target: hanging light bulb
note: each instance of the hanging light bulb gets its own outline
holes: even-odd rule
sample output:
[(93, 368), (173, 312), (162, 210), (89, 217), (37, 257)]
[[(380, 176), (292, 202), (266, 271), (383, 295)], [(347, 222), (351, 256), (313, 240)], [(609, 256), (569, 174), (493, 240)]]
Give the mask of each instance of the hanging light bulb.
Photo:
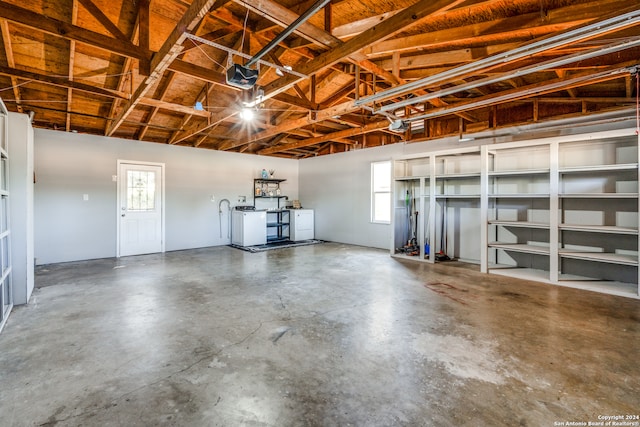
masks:
[(245, 106), (240, 112), (240, 116), (243, 120), (247, 121), (251, 121), (254, 117), (254, 110), (250, 108), (246, 108)]

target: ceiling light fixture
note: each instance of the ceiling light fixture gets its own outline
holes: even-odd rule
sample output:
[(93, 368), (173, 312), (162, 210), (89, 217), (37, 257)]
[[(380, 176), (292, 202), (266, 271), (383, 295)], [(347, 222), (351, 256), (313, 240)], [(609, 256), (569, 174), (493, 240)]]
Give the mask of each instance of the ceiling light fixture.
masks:
[(244, 107), (240, 112), (240, 117), (245, 121), (251, 121), (255, 117), (255, 113), (253, 109)]

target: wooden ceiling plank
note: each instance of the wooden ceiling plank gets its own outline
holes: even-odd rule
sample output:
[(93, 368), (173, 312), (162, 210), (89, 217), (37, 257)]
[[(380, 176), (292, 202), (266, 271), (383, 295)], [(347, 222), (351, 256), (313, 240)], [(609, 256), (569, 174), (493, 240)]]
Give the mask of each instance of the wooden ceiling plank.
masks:
[(113, 38), (71, 24), (38, 14), (38, 13), (1, 1), (2, 5), (0, 8), (0, 18), (49, 34), (76, 41), (113, 53), (128, 57), (139, 59), (144, 59), (149, 56), (149, 52), (144, 50), (128, 41)]
[[(150, 0), (138, 0), (138, 20), (137, 24), (138, 28), (138, 43), (141, 48), (146, 51), (150, 51)], [(139, 68), (140, 75), (148, 76), (151, 71), (150, 69), (151, 65), (148, 58), (140, 59)]]
[(339, 116), (358, 109), (354, 105), (354, 101), (349, 101), (317, 112), (313, 118), (308, 115), (298, 119), (287, 120), (269, 129), (257, 133), (245, 138), (223, 143), (219, 149), (224, 150), (229, 150), (240, 146), (259, 141), (263, 139), (272, 137), (281, 133), (302, 127), (328, 119), (334, 116)]
[[(7, 60), (8, 66), (15, 69), (15, 63), (12, 45), (11, 42), (11, 37), (8, 23), (5, 19), (0, 19), (0, 29), (2, 36), (5, 53)], [(16, 108), (18, 112), (22, 113), (24, 112), (23, 108), (21, 104), (22, 98), (18, 78), (11, 76), (10, 79), (11, 81), (14, 98), (16, 101)]]
[(64, 88), (69, 88), (85, 92), (96, 96), (100, 96), (110, 98), (129, 99), (129, 95), (119, 91), (94, 86), (83, 83), (72, 81), (64, 77), (50, 76), (42, 74), (15, 69), (10, 67), (0, 66), (0, 74), (21, 79), (35, 81)]
[[(134, 61), (132, 57), (125, 57), (123, 65), (116, 86), (117, 90), (124, 91), (125, 85), (132, 84), (133, 78), (132, 71), (133, 73)], [(121, 99), (114, 99), (109, 109), (109, 111), (106, 117), (114, 117), (121, 102)], [(138, 39), (139, 41), (139, 34), (140, 20), (137, 18), (130, 40), (134, 45)], [(110, 125), (110, 121), (106, 121), (104, 131), (105, 135)], [(140, 61), (140, 63), (144, 62), (149, 63), (148, 58), (143, 61)], [(131, 95), (132, 91), (129, 92)]]
[[(421, 0), (377, 26), (373, 27), (339, 46), (319, 55), (314, 59), (299, 67), (296, 71), (309, 76), (316, 73), (371, 45), (377, 42), (382, 41), (400, 32), (405, 31), (422, 20), (434, 14), (443, 12), (456, 6), (465, 0)], [(299, 76), (287, 75), (265, 86), (265, 98), (286, 90), (294, 83), (300, 80)]]
[[(307, 97), (305, 93), (300, 87), (297, 83), (293, 87), (299, 97), (308, 103), (310, 103), (310, 101)], [(276, 54), (272, 51), (269, 54), (269, 55), (271, 59), (274, 64), (279, 66), (283, 66)]]
[[(128, 37), (104, 14), (100, 8), (95, 5), (91, 0), (77, 0), (102, 26), (114, 36), (119, 39), (124, 41), (128, 41)], [(72, 23), (75, 25), (75, 22)]]
[[(367, 54), (375, 56), (384, 55), (411, 50), (436, 49), (448, 49), (487, 43), (495, 44), (518, 39), (525, 40), (564, 30), (601, 16), (603, 8), (612, 7), (611, 10), (624, 7), (624, 0), (599, 0), (600, 7), (594, 7), (593, 3), (588, 3), (573, 5), (551, 10), (543, 16), (538, 12), (526, 14), (442, 30), (383, 41), (375, 44), (362, 51)], [(474, 16), (483, 12), (484, 3), (466, 7), (468, 16)]]
[(298, 148), (307, 147), (330, 141), (334, 141), (337, 139), (341, 139), (377, 131), (389, 127), (389, 122), (386, 120), (382, 120), (362, 126), (358, 128), (352, 128), (327, 134), (323, 136), (311, 138), (283, 145), (269, 147), (258, 151), (258, 154), (266, 155)]
[(117, 129), (133, 110), (141, 98), (145, 96), (157, 79), (161, 77), (164, 72), (180, 53), (182, 49), (182, 44), (186, 38), (185, 33), (191, 31), (203, 18), (208, 11), (215, 5), (221, 5), (225, 3), (225, 0), (194, 0), (177, 23), (174, 29), (167, 38), (158, 52), (154, 54), (151, 60), (150, 75), (139, 86), (131, 99), (125, 105), (120, 113), (113, 121), (107, 131), (106, 136), (112, 136)]
[[(74, 70), (76, 42), (73, 40), (69, 40), (69, 54), (68, 77), (69, 81), (73, 81), (74, 74)], [(67, 102), (66, 109), (67, 111), (65, 123), (65, 127), (67, 132), (71, 131), (71, 116), (73, 97), (73, 91), (71, 88), (67, 88)], [(71, 24), (75, 26), (77, 22), (78, 6), (78, 0), (73, 0), (71, 18)]]
[[(176, 104), (172, 104), (166, 105), (154, 105), (152, 109), (148, 114), (137, 137), (138, 140), (143, 140), (150, 126), (151, 122), (162, 108), (177, 112), (183, 112), (178, 110), (179, 107), (184, 107), (180, 105), (176, 109)], [(165, 75), (155, 93), (153, 101), (159, 100), (158, 101), (162, 102), (171, 84), (174, 80), (176, 76), (176, 73), (169, 71)], [(143, 103), (150, 98), (145, 98), (140, 102)]]
[(403, 9), (392, 10), (378, 15), (365, 18), (358, 21), (351, 22), (334, 28), (331, 32), (335, 37), (342, 39), (356, 36), (372, 27), (385, 21), (403, 10)]
[(172, 144), (177, 144), (192, 137), (197, 135), (218, 125), (223, 122), (228, 120), (237, 114), (237, 112), (228, 113), (224, 109), (223, 111), (213, 114), (209, 120), (209, 122), (203, 125), (196, 127), (195, 130), (184, 130), (179, 132), (170, 142)]
[(428, 111), (429, 114), (435, 114), (430, 119), (443, 116), (449, 114), (453, 114), (452, 109), (458, 110), (462, 107), (466, 111), (481, 108), (483, 103), (494, 105), (530, 98), (537, 97), (545, 94), (559, 92), (597, 82), (603, 82), (624, 77), (616, 72), (622, 68), (634, 66), (638, 61), (631, 61), (622, 64), (618, 64), (607, 67), (604, 71), (599, 71), (597, 77), (589, 78), (593, 73), (591, 71), (587, 71), (576, 73), (568, 78), (561, 78), (546, 80), (538, 83), (520, 86), (515, 87), (511, 89), (472, 99), (440, 108)]

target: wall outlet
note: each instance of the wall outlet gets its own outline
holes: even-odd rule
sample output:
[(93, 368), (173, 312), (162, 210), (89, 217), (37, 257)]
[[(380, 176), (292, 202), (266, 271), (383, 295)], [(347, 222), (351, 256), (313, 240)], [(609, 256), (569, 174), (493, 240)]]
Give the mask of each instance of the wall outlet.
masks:
[(215, 195), (212, 194), (210, 197), (210, 201), (213, 202), (215, 202)]
[(83, 201), (88, 201), (89, 199), (89, 195), (87, 194), (83, 194)]
[(117, 175), (112, 175), (112, 180), (113, 182), (117, 182)]
[(246, 196), (238, 196), (238, 202), (241, 203), (245, 203), (246, 201)]

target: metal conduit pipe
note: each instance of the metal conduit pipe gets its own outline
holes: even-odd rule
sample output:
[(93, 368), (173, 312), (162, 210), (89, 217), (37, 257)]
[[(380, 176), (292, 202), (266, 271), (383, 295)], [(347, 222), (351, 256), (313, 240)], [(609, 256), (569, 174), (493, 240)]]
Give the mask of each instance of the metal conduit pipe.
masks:
[(477, 72), (489, 67), (520, 59), (553, 49), (588, 38), (593, 38), (603, 34), (640, 23), (640, 10), (634, 10), (618, 16), (601, 20), (597, 22), (585, 25), (573, 30), (530, 43), (509, 51), (497, 54), (447, 70), (425, 78), (394, 87), (385, 91), (357, 100), (354, 105), (359, 106), (390, 98), (431, 85), (440, 84), (470, 72)]
[(514, 77), (519, 77), (539, 71), (556, 67), (579, 61), (609, 54), (640, 45), (640, 37), (636, 37), (629, 40), (592, 49), (585, 52), (573, 54), (515, 70), (501, 75), (488, 77), (442, 90), (431, 92), (427, 94), (391, 104), (383, 106), (373, 111), (382, 114), (389, 111), (449, 95), (455, 93), (510, 79)]
[[(492, 97), (489, 99), (482, 99), (475, 102), (471, 102), (451, 107), (446, 107), (431, 111), (427, 113), (404, 119), (405, 122), (411, 122), (473, 109), (482, 107), (487, 105), (500, 103), (516, 99), (524, 98), (523, 93), (517, 92)], [(596, 80), (614, 78), (620, 75), (630, 73), (635, 73), (636, 67), (624, 67), (612, 70), (608, 70), (590, 75), (571, 78), (559, 82), (555, 82), (527, 91), (527, 97), (533, 96), (544, 92), (553, 91), (571, 85), (584, 83)]]

